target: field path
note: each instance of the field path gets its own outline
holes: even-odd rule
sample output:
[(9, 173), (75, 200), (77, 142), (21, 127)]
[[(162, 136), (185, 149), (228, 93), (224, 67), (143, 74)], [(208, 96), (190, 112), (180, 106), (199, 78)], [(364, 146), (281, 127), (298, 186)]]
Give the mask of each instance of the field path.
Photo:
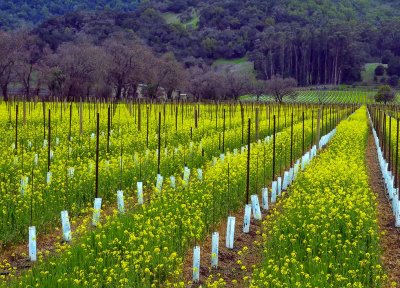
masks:
[[(257, 221), (251, 216), (250, 232), (246, 234), (242, 232), (243, 227), (244, 207), (230, 215), (236, 217), (235, 228), (235, 236), (234, 249), (229, 249), (225, 247), (227, 222), (225, 218), (216, 228), (220, 235), (219, 250), (219, 264), (217, 269), (211, 269), (211, 235), (209, 235), (200, 243), (201, 251), (200, 282), (193, 284), (187, 284), (186, 287), (199, 287), (205, 284), (206, 280), (210, 277), (209, 282), (213, 283), (222, 278), (226, 284), (220, 287), (247, 287), (253, 272), (253, 265), (259, 264), (262, 259), (262, 250), (261, 221)], [(191, 248), (186, 255), (184, 262), (184, 269), (185, 283), (189, 283), (192, 278), (192, 260), (193, 252)], [(263, 217), (270, 213), (271, 209), (268, 212), (262, 209)], [(248, 280), (242, 279), (247, 276)], [(245, 271), (241, 267), (246, 267)], [(242, 249), (246, 246), (245, 251)]]
[(372, 188), (377, 197), (379, 221), (379, 226), (381, 234), (380, 238), (382, 250), (382, 262), (384, 265), (385, 270), (388, 275), (390, 282), (396, 282), (398, 287), (400, 287), (400, 229), (394, 227), (395, 221), (390, 204), (389, 203), (385, 189), (384, 182), (379, 166), (376, 149), (372, 133), (369, 133), (366, 155), (366, 162), (368, 169), (370, 187)]

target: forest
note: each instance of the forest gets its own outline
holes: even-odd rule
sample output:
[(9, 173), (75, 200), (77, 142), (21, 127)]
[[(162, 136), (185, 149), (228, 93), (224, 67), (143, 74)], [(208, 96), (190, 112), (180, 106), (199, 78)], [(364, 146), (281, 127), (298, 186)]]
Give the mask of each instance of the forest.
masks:
[[(365, 63), (375, 62), (387, 64), (387, 76), (400, 75), (400, 7), (396, 1), (343, 0), (337, 1), (286, 1), (240, 0), (194, 1), (179, 0), (175, 1), (102, 1), (94, 5), (87, 1), (80, 1), (78, 5), (75, 1), (48, 3), (21, 1), (23, 9), (13, 18), (17, 5), (6, 1), (1, 4), (0, 28), (4, 30), (3, 34), (15, 41), (27, 41), (26, 37), (19, 37), (15, 34), (29, 35), (29, 41), (34, 41), (36, 45), (26, 44), (15, 45), (3, 40), (0, 44), (2, 53), (9, 56), (0, 58), (0, 80), (3, 93), (9, 83), (18, 82), (25, 86), (32, 86), (18, 76), (17, 65), (23, 57), (9, 65), (11, 55), (6, 48), (29, 46), (29, 50), (35, 50), (31, 59), (22, 66), (28, 65), (35, 76), (31, 79), (35, 86), (45, 86), (53, 94), (67, 87), (68, 79), (74, 72), (64, 70), (56, 55), (64, 57), (74, 49), (81, 53), (89, 53), (92, 57), (96, 56), (85, 48), (110, 55), (110, 45), (120, 44), (132, 52), (137, 48), (129, 45), (139, 45), (158, 61), (168, 61), (166, 69), (176, 74), (186, 74), (173, 88), (190, 90), (183, 79), (190, 79), (195, 82), (195, 87), (204, 82), (206, 93), (198, 92), (200, 97), (219, 98), (234, 97), (238, 94), (218, 91), (221, 87), (213, 87), (212, 82), (221, 82), (215, 79), (233, 77), (252, 82), (270, 79), (277, 75), (286, 78), (294, 78), (299, 86), (321, 85), (362, 84), (361, 73)], [(152, 64), (143, 57), (128, 53), (126, 60), (134, 60), (147, 67), (145, 74), (128, 69), (135, 79), (115, 84), (110, 76), (99, 77), (82, 72), (88, 79), (90, 89), (84, 85), (66, 88), (68, 92), (58, 92), (66, 96), (84, 91), (83, 95), (89, 95), (96, 88), (107, 94), (112, 89), (117, 97), (129, 94), (129, 87), (135, 87), (140, 83), (147, 83), (153, 97), (159, 87), (170, 89), (160, 78), (165, 78), (166, 72), (153, 81), (149, 80), (150, 66), (159, 70), (160, 64)], [(221, 59), (250, 61), (254, 67), (254, 73), (240, 73), (231, 69), (219, 72), (212, 64)], [(92, 59), (92, 66), (99, 65), (106, 58)], [(95, 79), (103, 79), (102, 83), (94, 83)], [(123, 66), (117, 61), (111, 61), (114, 65)], [(235, 89), (242, 93), (249, 89)], [(102, 73), (99, 69), (92, 67), (97, 73)], [(37, 13), (43, 10), (50, 13)]]

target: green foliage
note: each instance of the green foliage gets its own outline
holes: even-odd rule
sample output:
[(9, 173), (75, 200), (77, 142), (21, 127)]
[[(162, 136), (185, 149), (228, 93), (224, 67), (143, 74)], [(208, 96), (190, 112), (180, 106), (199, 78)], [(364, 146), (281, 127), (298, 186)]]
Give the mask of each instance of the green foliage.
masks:
[(375, 100), (377, 102), (384, 102), (385, 104), (388, 102), (392, 102), (395, 98), (395, 93), (389, 85), (385, 85), (380, 87), (377, 94), (376, 93)]
[(385, 67), (382, 65), (378, 65), (375, 69), (374, 73), (375, 73), (376, 76), (383, 76), (385, 72)]
[(400, 75), (400, 57), (394, 56), (391, 58), (390, 59), (388, 64), (388, 68), (387, 71), (388, 75), (392, 76), (393, 75)]
[(241, 57), (243, 58), (229, 59), (217, 59), (213, 64), (213, 65), (230, 64), (241, 64), (248, 61), (246, 57)]
[(30, 0), (21, 0), (17, 1), (9, 0), (2, 0), (0, 3), (0, 28), (14, 28), (23, 25), (27, 23), (32, 24), (38, 23), (50, 17), (61, 15), (78, 10), (86, 10), (91, 11), (106, 10), (129, 11), (135, 10), (141, 1), (137, 0), (130, 1), (124, 0), (91, 1), (89, 0), (71, 0), (65, 1), (57, 0), (53, 1), (37, 0), (36, 1)]
[(168, 24), (177, 24), (181, 23), (179, 18), (179, 14), (177, 14), (170, 12), (168, 12), (163, 14), (163, 17)]
[(395, 75), (393, 75), (389, 78), (388, 83), (389, 85), (393, 87), (398, 87), (399, 83), (399, 76)]
[(186, 15), (179, 14), (171, 12), (167, 12), (162, 14), (162, 16), (165, 20), (167, 24), (172, 24), (170, 25), (177, 24), (184, 26), (182, 27), (189, 28), (189, 27), (194, 28), (194, 29), (198, 27), (199, 22), (199, 18), (200, 17), (195, 14), (187, 19), (186, 20)]
[[(244, 57), (253, 63), (258, 79), (268, 79), (277, 74), (287, 77), (296, 78), (300, 86), (327, 84), (331, 85), (350, 84), (363, 81), (372, 84), (376, 66), (369, 66), (363, 71), (364, 64), (374, 59), (382, 58), (383, 63), (389, 63), (388, 75), (400, 75), (399, 41), (400, 37), (400, 21), (396, 17), (400, 16), (400, 5), (388, 0), (323, 1), (317, 0), (302, 1), (292, 0), (284, 1), (240, 0), (197, 0), (193, 1), (151, 0), (146, 1), (108, 0), (94, 3), (72, 0), (67, 2), (55, 1), (50, 4), (44, 1), (36, 1), (35, 5), (26, 0), (16, 4), (10, 0), (5, 0), (0, 5), (0, 28), (13, 28), (25, 23), (30, 24), (43, 23), (34, 30), (44, 43), (49, 45), (54, 50), (64, 42), (79, 39), (86, 33), (97, 45), (113, 34), (120, 33), (139, 38), (158, 53), (173, 52), (178, 59), (186, 63), (211, 63), (218, 59), (240, 59)], [(49, 18), (57, 15), (65, 15), (57, 18)]]

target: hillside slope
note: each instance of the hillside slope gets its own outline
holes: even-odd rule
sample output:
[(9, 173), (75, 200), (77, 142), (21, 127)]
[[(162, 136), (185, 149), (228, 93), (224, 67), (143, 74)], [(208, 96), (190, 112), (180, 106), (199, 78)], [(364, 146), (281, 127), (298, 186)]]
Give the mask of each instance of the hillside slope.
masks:
[(124, 12), (133, 11), (141, 1), (139, 0), (104, 0), (100, 1), (86, 0), (67, 0), (69, 1), (55, 0), (50, 1), (42, 0), (2, 0), (0, 3), (0, 29), (16, 28), (22, 25), (34, 25), (51, 17), (63, 15), (67, 13), (80, 10), (95, 11), (107, 10), (126, 11)]
[(276, 74), (296, 78), (300, 85), (353, 83), (361, 80), (361, 72), (366, 62), (380, 62), (383, 52), (388, 49), (389, 55), (400, 56), (399, 42), (400, 36), (400, 5), (396, 1), (380, 0), (309, 0), (305, 1), (287, 0), (169, 0), (129, 1), (125, 0), (95, 1), (84, 0), (79, 2), (72, 0), (64, 4), (60, 1), (50, 3), (34, 1), (20, 0), (21, 9), (10, 0), (6, 0), (0, 4), (0, 27), (6, 28), (15, 27), (22, 23), (36, 24), (48, 15), (62, 15), (47, 19), (35, 28), (34, 33), (54, 50), (62, 43), (81, 39), (83, 35), (98, 45), (112, 34), (123, 34), (131, 38), (138, 38), (159, 53), (171, 52), (188, 67), (210, 65), (218, 59), (240, 59), (244, 57), (254, 63), (254, 67), (259, 78), (267, 79)]

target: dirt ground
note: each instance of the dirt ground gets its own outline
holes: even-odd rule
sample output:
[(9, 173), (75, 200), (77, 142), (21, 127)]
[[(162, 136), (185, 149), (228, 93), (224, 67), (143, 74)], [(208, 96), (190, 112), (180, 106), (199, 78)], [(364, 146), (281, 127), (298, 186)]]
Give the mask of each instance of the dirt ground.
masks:
[(368, 169), (370, 186), (377, 196), (378, 206), (379, 224), (381, 235), (381, 246), (383, 254), (382, 257), (382, 261), (386, 272), (389, 278), (389, 282), (396, 282), (398, 287), (400, 287), (400, 229), (394, 227), (395, 221), (390, 204), (387, 198), (383, 179), (378, 162), (377, 152), (372, 133), (369, 133), (366, 155), (366, 162)]
[[(188, 284), (187, 287), (199, 287), (206, 282), (207, 278), (212, 275), (214, 280), (218, 280), (219, 278), (223, 278), (227, 284), (225, 287), (246, 287), (249, 281), (242, 279), (247, 276), (249, 280), (253, 270), (253, 265), (259, 264), (262, 259), (262, 243), (261, 228), (262, 222), (254, 220), (253, 215), (251, 219), (250, 230), (248, 234), (243, 233), (243, 228), (244, 208), (239, 212), (234, 213), (230, 215), (236, 217), (235, 228), (235, 234), (234, 249), (227, 249), (225, 243), (226, 238), (227, 218), (215, 229), (219, 232), (219, 257), (218, 268), (211, 270), (211, 234), (200, 244), (201, 250), (200, 277), (200, 282), (195, 284)], [(185, 283), (191, 282), (192, 278), (193, 252), (191, 249), (187, 254), (184, 260), (184, 271)], [(237, 253), (247, 246), (246, 252)], [(262, 210), (264, 218), (267, 212)], [(232, 280), (238, 281), (234, 284)], [(240, 259), (240, 264), (236, 263)], [(242, 270), (243, 265), (246, 269)]]

